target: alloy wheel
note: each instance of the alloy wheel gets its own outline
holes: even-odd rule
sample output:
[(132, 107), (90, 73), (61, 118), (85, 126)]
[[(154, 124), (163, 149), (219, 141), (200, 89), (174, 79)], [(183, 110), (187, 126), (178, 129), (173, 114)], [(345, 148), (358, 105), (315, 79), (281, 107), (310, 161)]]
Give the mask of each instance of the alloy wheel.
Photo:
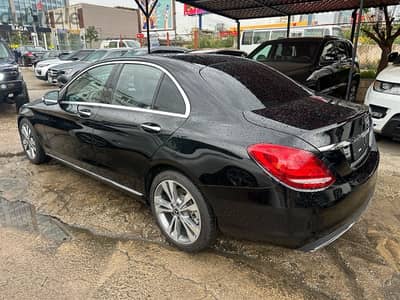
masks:
[(22, 143), (25, 151), (28, 156), (31, 160), (35, 160), (37, 153), (37, 146), (31, 129), (26, 123), (21, 126), (21, 133)]
[(178, 243), (187, 245), (195, 243), (201, 232), (201, 217), (199, 208), (192, 194), (181, 184), (173, 180), (163, 180), (157, 187), (154, 194), (154, 209), (160, 225), (163, 231), (173, 240)]

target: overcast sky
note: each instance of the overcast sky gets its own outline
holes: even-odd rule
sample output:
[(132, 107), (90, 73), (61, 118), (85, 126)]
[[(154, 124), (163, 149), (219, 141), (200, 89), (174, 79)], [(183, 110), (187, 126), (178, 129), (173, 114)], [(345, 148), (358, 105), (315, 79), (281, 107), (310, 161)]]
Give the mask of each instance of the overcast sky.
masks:
[(69, 0), (70, 4), (82, 3), (86, 3), (98, 5), (111, 6), (111, 7), (116, 6), (132, 7), (136, 7), (135, 1), (133, 0)]

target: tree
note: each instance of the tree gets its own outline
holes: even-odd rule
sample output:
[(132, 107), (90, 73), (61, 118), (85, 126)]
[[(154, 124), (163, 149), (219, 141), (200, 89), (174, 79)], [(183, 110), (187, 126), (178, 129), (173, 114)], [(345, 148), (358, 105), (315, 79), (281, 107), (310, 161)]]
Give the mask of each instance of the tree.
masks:
[(86, 29), (86, 33), (85, 36), (86, 42), (89, 42), (90, 46), (91, 49), (93, 41), (98, 41), (98, 36), (99, 36), (98, 32), (94, 26), (90, 26)]
[(377, 20), (375, 24), (371, 26), (364, 27), (362, 30), (366, 36), (375, 41), (382, 50), (380, 62), (376, 73), (380, 73), (383, 69), (387, 67), (388, 63), (388, 57), (392, 50), (393, 45), (395, 41), (400, 35), (400, 26), (394, 24), (395, 18), (389, 15), (388, 7), (382, 8), (384, 15), (384, 23)]

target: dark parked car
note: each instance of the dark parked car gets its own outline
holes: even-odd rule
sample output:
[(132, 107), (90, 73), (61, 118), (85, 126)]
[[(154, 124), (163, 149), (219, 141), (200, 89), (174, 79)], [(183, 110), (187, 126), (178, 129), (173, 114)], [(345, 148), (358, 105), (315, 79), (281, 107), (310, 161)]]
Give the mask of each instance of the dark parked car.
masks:
[(367, 108), (344, 101), (316, 96), (266, 65), (233, 56), (184, 54), (170, 57), (146, 56), (105, 61), (90, 66), (75, 77), (61, 90), (47, 93), (44, 98), (24, 106), (19, 115), (18, 124), (23, 146), (29, 160), (36, 164), (44, 163), (50, 157), (134, 195), (150, 205), (159, 227), (168, 240), (178, 248), (187, 251), (198, 251), (212, 244), (218, 230), (239, 237), (271, 242), (305, 250), (315, 250), (333, 241), (349, 229), (358, 219), (369, 203), (375, 188), (379, 155), (371, 126), (371, 119)]
[(20, 65), (25, 67), (27, 66), (31, 66), (33, 62), (42, 57), (47, 51), (47, 50), (41, 47), (27, 46), (21, 46), (16, 50), (18, 53), (19, 61)]
[[(316, 38), (308, 37), (306, 38), (297, 38), (281, 39), (264, 42), (251, 53), (249, 54), (248, 58), (253, 59), (273, 67), (295, 80), (320, 93), (325, 94), (329, 94), (344, 99), (346, 98), (346, 94), (349, 75), (351, 69), (352, 53), (353, 47), (350, 41), (333, 37)], [(350, 100), (355, 102), (360, 78), (359, 67), (357, 63), (353, 76), (351, 87)]]
[(41, 62), (42, 61), (50, 60), (55, 58), (59, 58), (61, 59), (71, 54), (71, 51), (70, 51), (51, 50), (43, 54), (40, 58), (38, 57), (32, 60), (32, 64), (33, 68), (35, 68), (37, 63)]
[[(48, 72), (48, 81), (54, 84), (59, 84), (61, 87), (68, 81), (76, 74), (90, 64), (103, 59), (107, 59), (120, 57), (124, 55), (128, 52), (130, 48), (116, 48), (114, 49), (100, 49), (93, 52), (83, 59), (79, 61), (76, 61), (68, 63), (63, 63), (50, 68)], [(59, 81), (60, 76), (63, 76), (62, 80)]]
[[(186, 48), (182, 47), (166, 46), (157, 46), (159, 47), (155, 47), (151, 48), (151, 54), (167, 54), (186, 53), (190, 51), (190, 50)], [(144, 48), (140, 48), (132, 49), (125, 54), (126, 57), (140, 56), (149, 54), (148, 53), (148, 48), (146, 47), (142, 47)]]
[(4, 42), (0, 41), (0, 102), (15, 103), (17, 110), (25, 103), (29, 102), (29, 98), (27, 88), (22, 75), (20, 71), (14, 55)]
[(235, 49), (224, 48), (222, 49), (203, 49), (191, 51), (190, 54), (212, 54), (229, 55), (233, 56), (246, 57), (247, 55), (248, 54), (244, 51)]

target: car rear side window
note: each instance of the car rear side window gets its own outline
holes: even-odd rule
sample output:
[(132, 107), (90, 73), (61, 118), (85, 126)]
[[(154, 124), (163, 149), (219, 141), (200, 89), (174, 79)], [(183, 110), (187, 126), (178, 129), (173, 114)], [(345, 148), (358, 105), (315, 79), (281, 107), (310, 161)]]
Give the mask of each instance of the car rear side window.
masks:
[(153, 109), (156, 110), (173, 113), (184, 114), (186, 109), (184, 100), (180, 92), (175, 84), (169, 76), (164, 75), (158, 93)]
[(112, 99), (112, 104), (133, 107), (149, 109), (152, 107), (153, 100), (158, 86), (162, 77), (163, 73), (158, 69), (150, 66), (138, 64), (125, 64), (120, 74)]

